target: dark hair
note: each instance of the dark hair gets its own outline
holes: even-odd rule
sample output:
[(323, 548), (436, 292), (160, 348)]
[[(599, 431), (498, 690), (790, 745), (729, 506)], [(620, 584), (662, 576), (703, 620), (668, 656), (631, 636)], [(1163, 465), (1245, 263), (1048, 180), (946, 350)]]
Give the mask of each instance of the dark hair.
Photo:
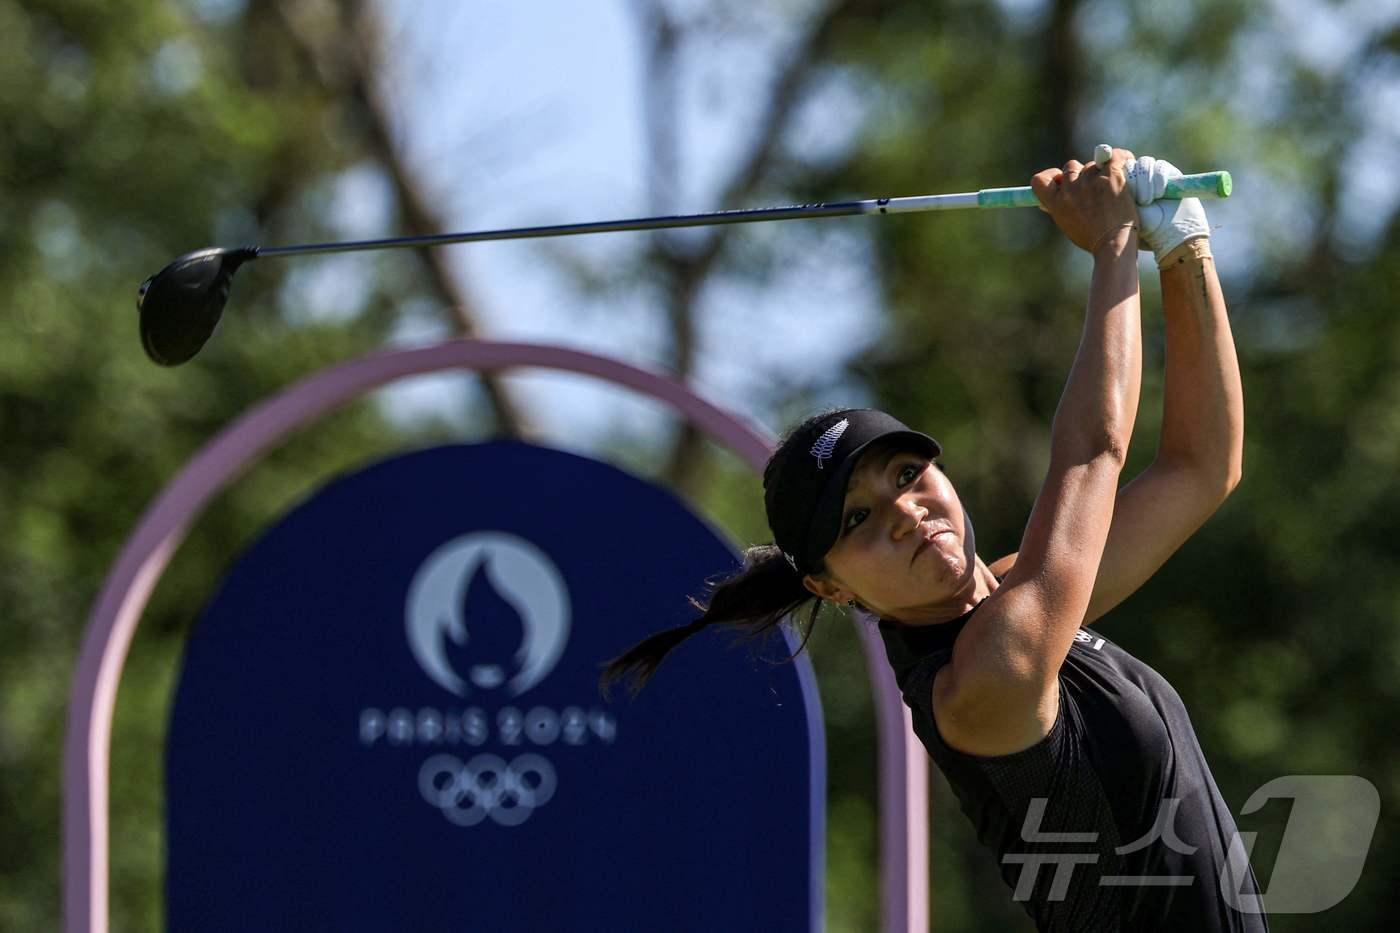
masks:
[[(747, 548), (741, 569), (724, 579), (708, 581), (709, 597), (703, 602), (691, 596), (690, 603), (703, 614), (690, 623), (652, 635), (606, 663), (598, 684), (605, 699), (616, 682), (631, 677), (628, 693), (635, 698), (668, 653), (692, 635), (717, 622), (732, 625), (742, 633), (733, 645), (771, 633), (783, 620), (811, 602), (805, 634), (796, 651), (785, 660), (791, 661), (806, 647), (824, 603), (804, 587), (801, 576), (776, 545), (766, 544)], [(770, 458), (764, 469), (764, 488), (771, 486), (794, 446), (793, 439), (807, 435), (809, 429), (840, 409), (831, 409), (808, 418), (788, 432)], [(942, 463), (934, 463), (942, 471)], [(862, 608), (858, 602), (851, 605)]]
[(634, 698), (654, 673), (666, 655), (686, 639), (711, 624), (728, 623), (742, 631), (735, 643), (753, 640), (770, 632), (805, 603), (812, 601), (805, 638), (788, 660), (798, 655), (806, 645), (823, 603), (803, 586), (802, 579), (775, 545), (767, 544), (747, 548), (742, 568), (729, 577), (708, 583), (709, 597), (704, 603), (692, 597), (689, 602), (703, 613), (691, 623), (652, 635), (605, 664), (599, 683), (603, 696), (608, 698), (612, 686), (619, 680), (632, 677), (627, 693)]
[[(776, 545), (766, 544), (749, 547), (745, 552), (742, 568), (725, 579), (707, 581), (708, 598), (703, 602), (691, 596), (690, 603), (703, 614), (692, 622), (650, 636), (616, 658), (604, 663), (598, 687), (606, 699), (615, 683), (630, 676), (634, 679), (627, 690), (634, 698), (654, 673), (666, 655), (686, 639), (711, 624), (728, 623), (740, 630), (742, 636), (735, 642), (751, 641), (773, 630), (790, 614), (812, 600), (806, 633), (801, 644), (788, 660), (800, 654), (810, 637), (822, 604), (802, 583), (802, 578)], [(778, 445), (765, 467), (763, 479), (765, 490), (777, 474), (780, 465), (787, 457), (794, 438), (836, 410), (819, 412), (792, 428)]]

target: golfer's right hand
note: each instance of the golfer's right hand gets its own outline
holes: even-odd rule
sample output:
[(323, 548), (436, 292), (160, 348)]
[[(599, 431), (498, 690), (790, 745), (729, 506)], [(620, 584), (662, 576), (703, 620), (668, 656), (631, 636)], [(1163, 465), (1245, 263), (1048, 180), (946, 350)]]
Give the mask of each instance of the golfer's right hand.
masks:
[(1128, 187), (1125, 166), (1135, 156), (1128, 150), (1114, 149), (1109, 161), (1103, 166), (1093, 163), (1086, 165), (1072, 159), (1059, 168), (1048, 168), (1032, 176), (1031, 186), (1042, 207), (1071, 241), (1084, 250), (1092, 252), (1120, 229), (1137, 226), (1138, 218), (1136, 206)]

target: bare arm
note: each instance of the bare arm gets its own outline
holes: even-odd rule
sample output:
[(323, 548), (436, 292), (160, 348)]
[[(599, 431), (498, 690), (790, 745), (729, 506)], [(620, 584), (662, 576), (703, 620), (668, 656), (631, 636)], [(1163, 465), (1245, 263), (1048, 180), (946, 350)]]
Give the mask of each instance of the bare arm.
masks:
[[(1152, 464), (1119, 491), (1110, 530), (1084, 624), (1094, 621), (1137, 590), (1202, 525), (1238, 483), (1242, 472), (1243, 402), (1239, 369), (1223, 296), (1207, 240), (1194, 240), (1176, 248), (1161, 273), (1166, 343), (1164, 411), (1157, 455)], [(1014, 553), (992, 564), (995, 573), (1006, 573), (1018, 558)]]
[[(1023, 537), (1019, 558), (1001, 586), (970, 621), (956, 643), (950, 672), (937, 689), (943, 693), (941, 728), (956, 720), (959, 736), (996, 733), (1019, 746), (1017, 738), (1032, 734), (1056, 683), (1056, 676), (1086, 612), (1113, 516), (1115, 495), (1138, 408), (1141, 371), (1140, 315), (1134, 207), (1121, 188), (1121, 150), (1111, 171), (1095, 177), (1100, 198), (1111, 193), (1113, 200), (1085, 206), (1096, 219), (1082, 225), (1110, 231), (1095, 241), (1056, 199), (1077, 196), (1072, 188), (1049, 193), (1043, 172), (1034, 185), (1051, 215), (1072, 240), (1094, 253), (1094, 269), (1082, 339), (1054, 419), (1050, 466)], [(1001, 742), (993, 739), (980, 748), (968, 750), (994, 754)]]
[(1239, 369), (1223, 296), (1207, 240), (1188, 241), (1173, 252), (1161, 274), (1166, 342), (1164, 409), (1158, 452), (1152, 464), (1121, 491), (1086, 623), (1099, 617), (1139, 588), (1217, 509), (1241, 478), (1243, 450), (1243, 397)]
[[(1141, 341), (1135, 237), (1128, 235), (1121, 254), (1097, 257), (1090, 297), (1091, 317), (1096, 301), (1109, 305), (1102, 315), (1102, 338), (1092, 320), (1086, 321), (1085, 337), (1057, 411), (1053, 428), (1050, 467), (1024, 533), (1017, 562), (1007, 573), (995, 603), (989, 601), (985, 627), (995, 631), (1000, 653), (1014, 662), (1014, 668), (997, 674), (1029, 678), (1029, 686), (1037, 691), (1054, 678), (1088, 609), (1114, 517), (1115, 501), (1139, 400), (1141, 365)], [(1098, 346), (1088, 348), (1090, 337)]]
[(1174, 250), (1161, 274), (1167, 345), (1166, 384), (1163, 425), (1157, 462), (1192, 471), (1201, 483), (1211, 486), (1222, 497), (1236, 485), (1242, 472), (1243, 426), (1243, 399), (1239, 368), (1222, 292), (1207, 240), (1193, 240)]

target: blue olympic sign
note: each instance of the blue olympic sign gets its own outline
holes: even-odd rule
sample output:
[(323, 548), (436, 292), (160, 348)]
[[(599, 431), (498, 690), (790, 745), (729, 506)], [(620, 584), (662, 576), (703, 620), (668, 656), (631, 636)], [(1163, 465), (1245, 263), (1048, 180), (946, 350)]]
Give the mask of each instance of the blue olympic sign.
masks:
[(167, 919), (170, 930), (702, 929), (813, 930), (820, 924), (823, 771), (820, 715), (809, 669), (728, 650), (729, 638), (707, 632), (681, 646), (637, 702), (607, 702), (596, 692), (597, 665), (643, 637), (693, 617), (686, 600), (703, 580), (735, 566), (734, 550), (668, 492), (603, 463), (514, 441), (443, 447), (406, 454), (332, 481), (268, 529), (237, 561), (191, 633), (176, 693), (167, 747)]

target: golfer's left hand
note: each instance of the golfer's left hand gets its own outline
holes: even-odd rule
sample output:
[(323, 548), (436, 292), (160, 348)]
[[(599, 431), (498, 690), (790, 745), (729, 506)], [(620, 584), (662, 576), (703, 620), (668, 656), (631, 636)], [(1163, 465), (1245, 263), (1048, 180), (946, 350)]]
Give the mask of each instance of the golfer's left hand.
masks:
[(1131, 161), (1125, 166), (1129, 187), (1137, 204), (1140, 221), (1139, 243), (1142, 248), (1152, 250), (1159, 267), (1168, 253), (1187, 240), (1209, 236), (1210, 230), (1204, 209), (1199, 199), (1189, 198), (1176, 201), (1161, 200), (1169, 180), (1183, 176), (1180, 171), (1168, 161), (1144, 156)]

